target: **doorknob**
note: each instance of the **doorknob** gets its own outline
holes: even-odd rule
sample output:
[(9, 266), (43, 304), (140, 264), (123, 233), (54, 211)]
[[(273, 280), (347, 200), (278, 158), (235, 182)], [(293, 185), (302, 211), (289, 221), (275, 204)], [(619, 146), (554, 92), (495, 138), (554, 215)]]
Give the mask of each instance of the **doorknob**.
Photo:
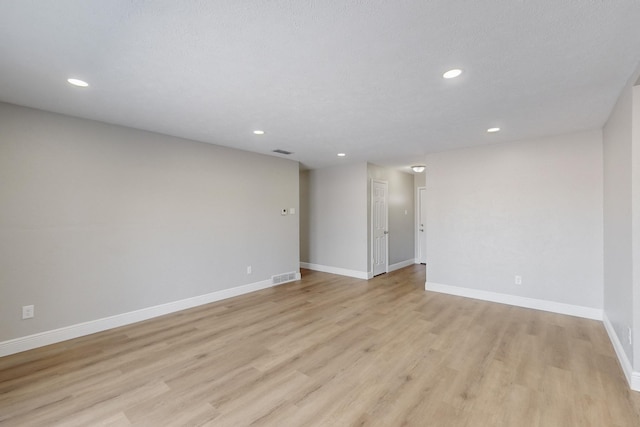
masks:
[(389, 233), (389, 232), (385, 230), (384, 233), (385, 235)]

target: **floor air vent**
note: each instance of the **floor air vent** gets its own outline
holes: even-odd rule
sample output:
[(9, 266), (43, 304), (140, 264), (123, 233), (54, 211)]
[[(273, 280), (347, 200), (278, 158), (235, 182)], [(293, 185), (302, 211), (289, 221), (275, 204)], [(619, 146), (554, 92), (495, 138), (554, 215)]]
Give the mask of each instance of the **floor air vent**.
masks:
[(290, 272), (292, 273), (288, 273), (272, 276), (272, 283), (275, 284), (279, 284), (296, 280), (296, 273), (294, 272)]
[(280, 149), (273, 150), (274, 154), (275, 153), (286, 155), (290, 155), (293, 153), (288, 151)]

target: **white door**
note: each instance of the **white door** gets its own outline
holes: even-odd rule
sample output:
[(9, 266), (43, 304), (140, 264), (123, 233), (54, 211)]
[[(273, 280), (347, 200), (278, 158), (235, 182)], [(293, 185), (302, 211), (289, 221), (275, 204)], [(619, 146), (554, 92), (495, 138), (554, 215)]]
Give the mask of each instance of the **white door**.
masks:
[(418, 188), (417, 215), (417, 252), (417, 257), (418, 263), (426, 264), (426, 204), (425, 200), (426, 194), (426, 189), (423, 187)]
[(372, 266), (373, 276), (387, 272), (388, 258), (388, 221), (387, 190), (388, 186), (387, 182), (382, 181), (372, 180), (371, 212), (372, 234), (372, 246), (371, 250), (372, 256)]

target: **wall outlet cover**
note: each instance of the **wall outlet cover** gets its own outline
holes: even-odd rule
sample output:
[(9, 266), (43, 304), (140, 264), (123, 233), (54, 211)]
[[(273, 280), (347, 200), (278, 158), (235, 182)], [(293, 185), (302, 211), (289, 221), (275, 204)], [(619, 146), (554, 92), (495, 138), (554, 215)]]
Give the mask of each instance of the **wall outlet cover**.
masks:
[(28, 305), (22, 307), (22, 319), (26, 319), (33, 318), (34, 316), (34, 305)]

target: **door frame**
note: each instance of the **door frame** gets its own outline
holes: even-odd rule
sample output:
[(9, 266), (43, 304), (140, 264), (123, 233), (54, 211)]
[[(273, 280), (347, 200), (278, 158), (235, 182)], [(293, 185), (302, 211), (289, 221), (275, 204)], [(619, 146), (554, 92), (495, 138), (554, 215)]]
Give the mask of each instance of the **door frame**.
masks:
[(373, 259), (375, 241), (374, 236), (374, 211), (373, 207), (374, 201), (374, 183), (384, 184), (386, 190), (385, 193), (385, 209), (386, 207), (385, 222), (386, 237), (385, 240), (385, 269), (384, 273), (389, 273), (389, 232), (388, 228), (389, 218), (389, 208), (388, 204), (389, 196), (389, 186), (387, 181), (375, 179), (371, 179), (370, 201), (369, 205), (371, 226), (370, 227), (370, 249), (371, 255), (370, 259), (371, 265), (371, 276), (374, 277), (374, 257)]
[[(415, 217), (415, 233), (416, 237), (415, 254), (415, 264), (420, 264), (421, 262), (420, 258), (421, 248), (420, 235), (421, 237), (420, 230), (421, 219), (420, 215), (423, 207), (421, 204), (420, 191), (424, 189), (426, 197), (426, 186), (421, 186), (416, 188), (416, 195), (415, 204), (416, 208)], [(426, 240), (426, 224), (423, 224), (424, 234)], [(426, 246), (425, 248), (425, 264), (426, 262)]]

